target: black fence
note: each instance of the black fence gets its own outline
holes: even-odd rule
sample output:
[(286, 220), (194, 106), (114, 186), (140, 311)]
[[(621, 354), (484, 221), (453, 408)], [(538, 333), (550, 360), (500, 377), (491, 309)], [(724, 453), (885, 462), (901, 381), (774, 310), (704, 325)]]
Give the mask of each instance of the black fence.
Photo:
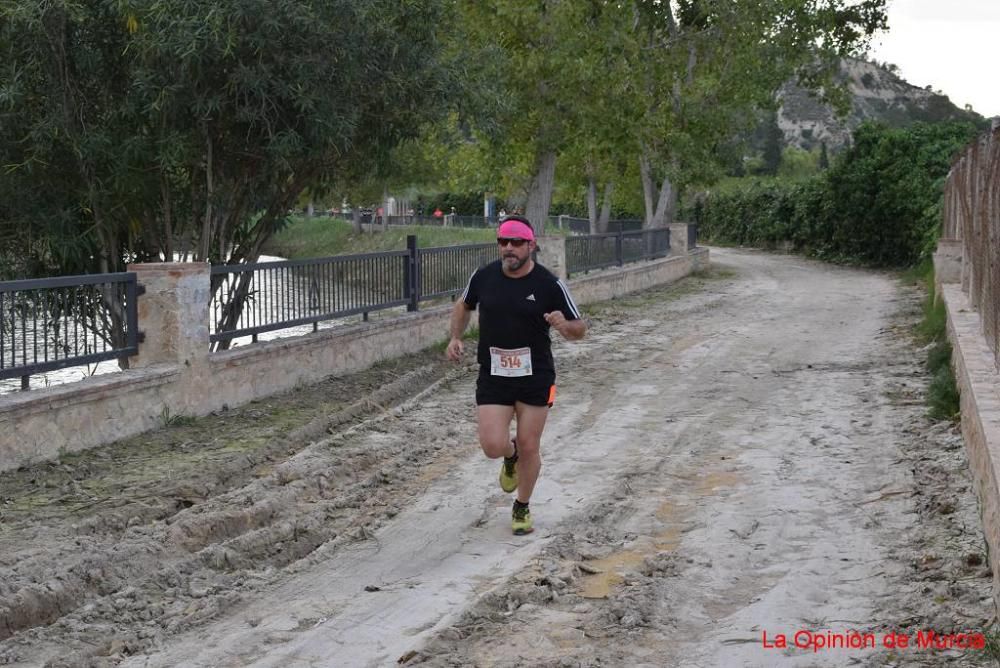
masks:
[(566, 240), (566, 255), (567, 277), (577, 273), (601, 269), (612, 266), (620, 266), (625, 263), (666, 257), (670, 251), (670, 231), (666, 228), (660, 229), (622, 232), (593, 235), (570, 236)]
[(406, 250), (302, 260), (218, 266), (212, 268), (213, 291), (210, 339), (216, 349), (228, 347), (233, 338), (250, 336), (254, 342), (261, 333), (311, 324), (316, 331), (320, 322), (361, 314), (366, 320), (369, 313), (402, 306), (414, 312), (421, 301), (449, 296), (460, 292), (474, 270), (498, 257), (496, 243), (420, 249), (416, 245), (416, 237), (411, 235)]
[(0, 282), (0, 380), (21, 377), (21, 389), (28, 389), (30, 376), (39, 373), (116, 359), (123, 359), (136, 354), (138, 349), (137, 306), (138, 287), (135, 273), (92, 275)]
[(464, 289), (473, 272), (480, 267), (498, 258), (498, 249), (495, 243), (418, 249), (418, 263), (417, 267), (419, 288), (418, 301), (442, 297), (457, 294)]
[(224, 349), (233, 338), (252, 336), (254, 341), (259, 333), (311, 324), (316, 328), (319, 322), (357, 314), (362, 314), (410, 304), (411, 258), (409, 251), (387, 251), (375, 253), (303, 260), (212, 266), (211, 340), (213, 344), (223, 342)]

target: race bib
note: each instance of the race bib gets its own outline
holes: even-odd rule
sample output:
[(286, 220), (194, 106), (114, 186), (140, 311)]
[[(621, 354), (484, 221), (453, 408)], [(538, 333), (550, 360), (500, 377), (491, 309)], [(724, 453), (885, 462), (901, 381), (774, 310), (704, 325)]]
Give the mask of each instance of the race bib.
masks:
[(495, 347), (490, 347), (491, 367), (491, 376), (519, 377), (532, 375), (531, 351), (529, 347), (514, 349), (503, 349)]

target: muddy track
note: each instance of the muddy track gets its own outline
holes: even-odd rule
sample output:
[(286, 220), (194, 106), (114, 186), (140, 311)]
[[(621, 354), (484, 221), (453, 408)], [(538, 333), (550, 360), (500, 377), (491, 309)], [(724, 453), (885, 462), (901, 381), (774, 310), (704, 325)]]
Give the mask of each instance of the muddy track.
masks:
[[(267, 582), (280, 568), (305, 557), (321, 545), (335, 545), (363, 539), (372, 528), (395, 511), (386, 493), (408, 467), (428, 465), (440, 452), (433, 444), (405, 450), (351, 448), (351, 434), (395, 428), (406, 403), (446, 381), (457, 372), (441, 363), (438, 354), (426, 354), (347, 379), (332, 381), (276, 399), (140, 437), (119, 444), (6, 475), (0, 486), (2, 520), (0, 568), (0, 639), (19, 634), (0, 654), (5, 661), (39, 659), (38, 647), (20, 652), (17, 647), (37, 640), (52, 648), (51, 665), (81, 665), (123, 650), (136, 651), (164, 632), (171, 633), (211, 617), (240, 598), (241, 592)], [(321, 401), (326, 393), (355, 401)], [(258, 427), (244, 443), (247, 424)], [(233, 431), (230, 426), (243, 420), (245, 426)], [(96, 635), (109, 639), (94, 646)]]
[(449, 366), (433, 351), (197, 421), (168, 420), (170, 427), (114, 445), (0, 477), (0, 662), (26, 666), (211, 666), (358, 665), (761, 665), (967, 665), (984, 657), (961, 652), (821, 654), (762, 650), (759, 633), (810, 629), (982, 629), (992, 624), (989, 573), (960, 438), (952, 427), (924, 419), (922, 403), (928, 380), (910, 333), (919, 313), (919, 294), (890, 277), (751, 252), (720, 251), (712, 274), (588, 309), (594, 327), (584, 343), (557, 345), (561, 389), (545, 435), (543, 474), (532, 505), (538, 529), (532, 537), (513, 539), (508, 529), (510, 497), (495, 487), (496, 466), (477, 451), (472, 401), (474, 366)]

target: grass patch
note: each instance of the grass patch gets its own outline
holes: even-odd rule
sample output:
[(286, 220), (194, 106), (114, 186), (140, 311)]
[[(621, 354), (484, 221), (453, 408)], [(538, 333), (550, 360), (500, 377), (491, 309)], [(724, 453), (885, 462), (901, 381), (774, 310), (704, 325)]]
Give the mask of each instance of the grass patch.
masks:
[(495, 229), (424, 226), (394, 226), (383, 232), (379, 231), (356, 234), (351, 224), (341, 220), (324, 217), (309, 218), (293, 216), (291, 224), (271, 239), (264, 249), (267, 254), (292, 259), (301, 259), (392, 250), (405, 250), (408, 234), (416, 234), (419, 247), (431, 247), (493, 242), (496, 237)]
[[(993, 665), (1000, 665), (1000, 630), (995, 626), (992, 628), (984, 631), (985, 643), (985, 648), (981, 651), (975, 652), (980, 655), (987, 661), (991, 661)], [(967, 655), (972, 652), (966, 652)]]
[(924, 259), (918, 264), (905, 270), (901, 274), (901, 278), (905, 283), (913, 285), (927, 285), (932, 292), (933, 290), (933, 276), (934, 276), (932, 259)]
[(926, 366), (931, 375), (927, 399), (928, 413), (931, 418), (939, 420), (953, 420), (958, 416), (960, 409), (960, 396), (951, 366), (952, 347), (946, 336), (946, 326), (947, 316), (943, 300), (935, 300), (934, 272), (931, 263), (924, 263), (903, 275), (903, 279), (912, 283), (924, 282), (926, 296), (923, 306), (923, 318), (917, 327), (918, 340), (929, 345), (926, 362)]
[(701, 279), (710, 280), (729, 279), (736, 278), (739, 274), (733, 270), (719, 267), (716, 265), (711, 265), (706, 268), (704, 267), (696, 270), (689, 276)]

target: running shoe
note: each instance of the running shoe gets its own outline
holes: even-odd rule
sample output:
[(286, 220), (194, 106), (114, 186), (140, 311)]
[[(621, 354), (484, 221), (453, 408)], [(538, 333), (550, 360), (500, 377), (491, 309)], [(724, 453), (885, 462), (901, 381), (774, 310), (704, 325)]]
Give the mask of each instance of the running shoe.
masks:
[(512, 530), (514, 535), (524, 535), (533, 532), (533, 522), (531, 516), (530, 511), (528, 506), (519, 506), (515, 503), (512, 513)]
[(517, 489), (518, 483), (517, 466), (517, 454), (515, 445), (515, 452), (514, 456), (509, 458), (504, 457), (499, 476), (499, 483), (502, 490), (507, 493), (513, 492)]

